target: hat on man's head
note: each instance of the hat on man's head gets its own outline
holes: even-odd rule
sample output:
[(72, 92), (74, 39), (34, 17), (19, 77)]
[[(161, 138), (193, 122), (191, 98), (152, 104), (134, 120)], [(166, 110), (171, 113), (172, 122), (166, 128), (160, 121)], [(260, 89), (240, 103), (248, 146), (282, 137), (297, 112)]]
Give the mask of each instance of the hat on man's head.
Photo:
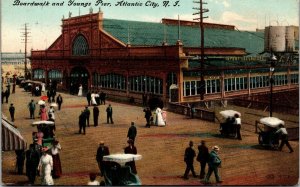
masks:
[(220, 150), (218, 146), (214, 146), (213, 149), (214, 150), (219, 151)]
[(133, 144), (133, 140), (132, 139), (128, 139), (127, 143), (132, 144)]

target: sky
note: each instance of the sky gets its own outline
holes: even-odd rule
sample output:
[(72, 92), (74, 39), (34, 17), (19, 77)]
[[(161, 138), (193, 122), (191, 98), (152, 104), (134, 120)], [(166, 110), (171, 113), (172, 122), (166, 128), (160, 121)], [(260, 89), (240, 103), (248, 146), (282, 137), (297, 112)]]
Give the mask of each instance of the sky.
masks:
[[(61, 19), (69, 17), (69, 12), (72, 12), (72, 17), (80, 15), (88, 14), (91, 7), (95, 13), (101, 8), (104, 18), (153, 22), (160, 22), (162, 18), (167, 18), (178, 19), (178, 15), (183, 20), (192, 20), (197, 17), (192, 14), (198, 11), (192, 8), (200, 5), (192, 1), (200, 1), (198, 0), (128, 0), (125, 2), (141, 4), (141, 6), (129, 7), (131, 6), (117, 6), (116, 4), (122, 0), (1, 0), (1, 52), (24, 52), (24, 44), (21, 37), (26, 23), (29, 29), (29, 36), (28, 50), (43, 50), (49, 47), (61, 33)], [(257, 28), (262, 29), (266, 26), (272, 25), (275, 26), (299, 25), (299, 0), (203, 0), (205, 3), (204, 7), (210, 10), (204, 15), (209, 17), (203, 21), (208, 22), (235, 25), (238, 30), (246, 30), (253, 31)], [(41, 3), (48, 2), (49, 6), (36, 6), (12, 5), (18, 2), (23, 3), (29, 3), (36, 2)], [(56, 6), (51, 3), (63, 4), (61, 6)], [(164, 2), (169, 2), (167, 6), (163, 6)], [(177, 2), (177, 6), (173, 6)], [(110, 2), (110, 6), (104, 6), (109, 4)], [(98, 4), (101, 1), (102, 5)], [(153, 6), (158, 5), (158, 7)]]

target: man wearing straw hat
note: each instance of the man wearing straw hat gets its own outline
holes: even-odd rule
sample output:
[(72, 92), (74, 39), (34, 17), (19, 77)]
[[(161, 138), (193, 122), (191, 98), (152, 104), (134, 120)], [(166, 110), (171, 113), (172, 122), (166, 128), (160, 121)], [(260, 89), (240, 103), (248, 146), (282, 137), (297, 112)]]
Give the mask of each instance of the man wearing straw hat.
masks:
[(216, 182), (219, 183), (221, 183), (222, 182), (219, 175), (218, 170), (218, 169), (221, 165), (221, 159), (220, 159), (218, 154), (219, 150), (219, 148), (218, 146), (214, 146), (212, 150), (209, 155), (208, 166), (209, 166), (207, 175), (206, 176), (204, 180), (204, 183), (208, 183), (209, 181), (210, 175), (211, 177), (212, 172), (214, 172), (216, 178)]

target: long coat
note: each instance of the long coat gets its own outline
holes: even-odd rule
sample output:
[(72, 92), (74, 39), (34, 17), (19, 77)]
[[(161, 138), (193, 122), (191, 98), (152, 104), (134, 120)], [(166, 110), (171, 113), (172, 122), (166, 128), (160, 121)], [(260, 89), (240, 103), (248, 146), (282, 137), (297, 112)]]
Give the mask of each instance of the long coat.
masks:
[(28, 178), (31, 183), (34, 183), (36, 175), (37, 175), (37, 169), (39, 162), (40, 156), (38, 152), (38, 151), (33, 148), (30, 148), (30, 149), (26, 151), (26, 174)]
[(94, 122), (94, 126), (97, 126), (98, 124), (99, 110), (99, 109), (96, 105), (93, 109), (93, 116)]
[(209, 156), (209, 152), (207, 147), (202, 145), (199, 145), (198, 148), (199, 152), (197, 157), (197, 161), (202, 162), (208, 162)]
[(82, 126), (86, 126), (86, 115), (84, 112), (80, 114), (79, 119), (79, 125)]
[(98, 147), (96, 158), (97, 162), (102, 162), (103, 160), (103, 156), (109, 155), (110, 154), (109, 149), (107, 146), (103, 146), (103, 149), (100, 145), (99, 148)]
[(135, 126), (133, 125), (131, 125), (128, 130), (127, 136), (128, 138), (133, 140), (134, 141), (137, 134), (137, 130)]
[(191, 147), (187, 147), (189, 148), (186, 148), (184, 157), (184, 161), (187, 163), (188, 163), (192, 164), (195, 156), (196, 156), (196, 154), (193, 148)]

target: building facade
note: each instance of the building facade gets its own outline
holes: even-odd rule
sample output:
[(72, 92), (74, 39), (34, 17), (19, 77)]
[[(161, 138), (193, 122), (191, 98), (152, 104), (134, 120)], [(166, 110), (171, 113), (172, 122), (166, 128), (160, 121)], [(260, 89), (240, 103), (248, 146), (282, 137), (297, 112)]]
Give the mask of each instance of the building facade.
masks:
[[(1, 55), (1, 63), (2, 79), (4, 83), (5, 84), (9, 82), (13, 77), (13, 75), (18, 76), (24, 76), (25, 72), (25, 54), (21, 52), (2, 52)], [(31, 67), (30, 61), (28, 58), (27, 60), (27, 67), (30, 71)]]
[[(154, 23), (108, 19), (104, 19), (101, 12), (62, 19), (62, 33), (47, 50), (31, 52), (32, 75), (34, 80), (49, 82), (54, 80), (59, 83), (60, 87), (67, 90), (71, 89), (76, 90), (81, 83), (84, 89), (101, 90), (107, 93), (111, 96), (128, 98), (133, 97), (139, 100), (143, 93), (159, 96), (165, 101), (169, 101), (171, 96), (170, 87), (175, 88), (175, 95), (176, 101), (182, 102), (199, 100), (199, 80), (200, 82), (198, 57), (200, 53), (200, 30), (197, 25), (186, 21), (180, 26), (171, 20), (165, 19), (160, 23)], [(265, 64), (265, 58), (261, 57), (243, 58), (249, 54), (253, 56), (263, 51), (264, 44), (263, 33), (242, 32), (234, 30), (233, 26), (214, 24), (206, 24), (205, 35), (205, 54), (206, 58), (205, 73), (205, 99), (226, 98), (234, 95), (249, 94), (262, 91), (267, 87), (269, 65)], [(295, 89), (298, 85), (298, 69), (291, 64), (275, 75), (281, 76), (276, 89)], [(239, 60), (247, 62), (239, 62)]]

